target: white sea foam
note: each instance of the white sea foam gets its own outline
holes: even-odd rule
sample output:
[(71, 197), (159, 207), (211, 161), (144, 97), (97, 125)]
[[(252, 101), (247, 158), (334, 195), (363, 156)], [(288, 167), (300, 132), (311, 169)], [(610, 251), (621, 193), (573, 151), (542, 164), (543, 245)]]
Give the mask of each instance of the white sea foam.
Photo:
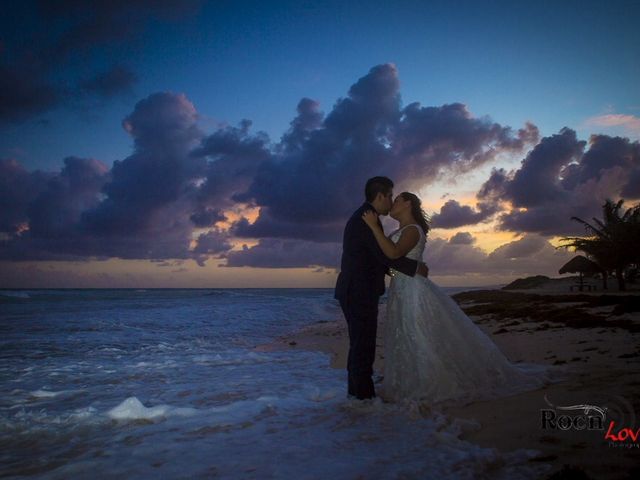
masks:
[(202, 365), (220, 366), (237, 365), (272, 362), (273, 358), (266, 355), (262, 355), (255, 352), (247, 352), (249, 353), (233, 354), (228, 354), (224, 355), (218, 354), (204, 354), (194, 355), (193, 358), (194, 363)]
[(24, 435), (29, 434), (38, 435), (42, 432), (50, 432), (57, 428), (66, 427), (74, 427), (80, 424), (86, 424), (90, 419), (95, 419), (97, 410), (92, 406), (78, 408), (62, 413), (55, 413), (46, 408), (42, 408), (35, 410), (25, 408), (25, 405), (16, 405), (9, 410), (18, 410), (9, 417), (0, 418), (0, 434), (11, 434), (16, 431)]
[(317, 402), (321, 402), (325, 401), (339, 397), (343, 393), (337, 389), (322, 389), (318, 387), (312, 387), (311, 391), (307, 395), (308, 399)]
[(46, 389), (46, 386), (41, 388), (27, 393), (27, 400), (38, 400), (53, 399), (62, 396), (68, 397), (74, 395), (81, 393), (83, 389), (63, 390), (55, 391)]
[(63, 391), (57, 392), (53, 392), (49, 390), (37, 390), (33, 392), (31, 392), (31, 396), (33, 397), (40, 398), (51, 398), (56, 397), (62, 393), (64, 393)]
[(168, 405), (160, 405), (153, 407), (145, 407), (136, 396), (128, 398), (118, 405), (107, 412), (107, 416), (113, 419), (122, 420), (154, 419), (171, 416), (188, 416), (196, 414), (198, 410), (191, 408), (179, 408)]

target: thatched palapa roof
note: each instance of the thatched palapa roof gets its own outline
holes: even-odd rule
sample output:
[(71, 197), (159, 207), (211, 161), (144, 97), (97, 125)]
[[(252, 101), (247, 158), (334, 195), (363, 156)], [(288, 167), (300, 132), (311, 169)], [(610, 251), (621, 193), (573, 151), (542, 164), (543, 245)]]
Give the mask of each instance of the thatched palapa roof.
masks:
[(570, 273), (597, 273), (602, 271), (598, 264), (592, 261), (581, 255), (577, 255), (560, 268), (559, 274)]

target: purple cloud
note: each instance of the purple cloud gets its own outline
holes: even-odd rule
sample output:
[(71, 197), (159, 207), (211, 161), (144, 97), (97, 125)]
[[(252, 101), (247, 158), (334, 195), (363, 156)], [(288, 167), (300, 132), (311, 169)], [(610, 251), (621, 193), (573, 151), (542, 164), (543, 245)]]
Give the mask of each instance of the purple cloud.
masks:
[[(457, 235), (448, 241), (439, 238), (433, 239), (428, 242), (424, 257), (432, 275), (437, 276), (453, 276), (465, 274), (472, 275), (497, 275), (501, 277), (515, 275), (555, 274), (560, 266), (568, 261), (575, 254), (562, 250), (557, 250), (544, 238), (535, 234), (527, 234), (520, 238), (502, 245), (489, 254), (471, 243), (452, 241)], [(469, 238), (465, 234), (465, 240)]]
[(45, 188), (48, 181), (53, 175), (39, 171), (29, 172), (15, 160), (11, 159), (0, 160), (0, 234), (11, 235), (17, 234), (24, 224), (28, 223), (28, 207)]
[[(140, 101), (122, 123), (134, 142), (133, 152), (107, 169), (99, 160), (68, 157), (60, 173), (28, 172), (13, 160), (0, 161), (0, 206), (7, 206), (0, 214), (0, 259), (54, 259), (119, 258), (167, 260), (194, 259), (202, 266), (208, 257), (226, 258), (228, 266), (336, 268), (345, 220), (363, 200), (363, 183), (369, 177), (383, 173), (396, 180), (396, 189), (433, 182), (443, 174), (470, 171), (504, 152), (517, 153), (539, 138), (536, 127), (528, 123), (519, 131), (471, 115), (461, 103), (427, 108), (416, 103), (401, 107), (398, 76), (394, 65), (379, 65), (355, 83), (326, 116), (314, 100), (302, 99), (289, 129), (276, 144), (263, 132), (252, 132), (249, 120), (206, 133), (197, 128), (199, 116), (193, 104), (182, 94), (156, 93)], [(564, 129), (536, 144), (515, 171), (495, 170), (479, 191), (475, 209), (450, 199), (433, 218), (434, 227), (451, 228), (483, 222), (501, 210), (504, 201), (517, 207), (498, 216), (501, 229), (550, 235), (569, 233), (569, 217), (598, 215), (601, 196), (637, 188), (631, 181), (640, 169), (638, 142), (603, 136), (592, 137), (589, 150), (583, 154), (585, 146), (570, 129)], [(448, 272), (463, 259), (473, 268), (489, 268), (485, 253), (475, 245), (471, 233), (461, 231), (448, 241), (430, 240), (428, 251), (436, 265)], [(491, 259), (506, 268), (517, 258), (529, 258), (548, 249), (538, 236), (526, 236)], [(239, 209), (239, 202), (260, 209), (254, 224), (241, 217), (227, 230), (220, 230), (227, 210)], [(259, 244), (238, 251), (231, 248), (237, 238), (256, 238)], [(523, 256), (505, 256), (523, 250)]]
[(449, 244), (465, 245), (469, 245), (473, 244), (476, 240), (470, 232), (458, 232), (449, 239)]
[(441, 208), (439, 213), (435, 214), (431, 217), (431, 224), (433, 228), (455, 228), (466, 225), (471, 225), (479, 223), (486, 220), (499, 210), (496, 206), (481, 201), (478, 205), (479, 210), (477, 212), (468, 206), (463, 206), (455, 200), (448, 200)]
[(582, 227), (569, 219), (573, 216), (588, 218), (599, 215), (601, 206), (607, 198), (640, 198), (640, 191), (635, 180), (640, 177), (640, 144), (625, 138), (595, 135), (590, 138), (589, 149), (585, 152), (586, 142), (577, 140), (574, 130), (564, 128), (557, 134), (543, 138), (523, 160), (519, 169), (507, 173), (504, 169), (494, 170), (477, 194), (479, 200), (497, 208), (500, 201), (509, 201), (515, 208), (498, 216), (500, 229), (518, 232), (536, 232), (547, 236), (582, 234)]
[(445, 105), (441, 107), (422, 107), (417, 103), (401, 108), (398, 73), (394, 65), (386, 64), (375, 67), (351, 87), (346, 98), (340, 99), (328, 115), (323, 117), (316, 102), (306, 99), (298, 106), (298, 115), (276, 149), (274, 156), (262, 163), (247, 191), (235, 196), (237, 200), (251, 202), (261, 207), (260, 216), (253, 225), (239, 223), (236, 235), (251, 237), (276, 236), (276, 232), (286, 232), (292, 238), (327, 241), (340, 241), (342, 224), (351, 212), (363, 199), (362, 189), (366, 179), (379, 174), (391, 176), (399, 187), (422, 186), (435, 180), (439, 173), (467, 171), (483, 164), (502, 152), (518, 151), (537, 138), (537, 130), (531, 123), (515, 133), (508, 127), (504, 127), (485, 118), (474, 118), (462, 104)]
[(212, 134), (202, 138), (198, 146), (191, 152), (190, 156), (195, 159), (206, 160), (206, 167), (203, 171), (200, 179), (202, 183), (198, 190), (198, 201), (203, 209), (216, 209), (233, 206), (236, 202), (234, 199), (247, 189), (256, 175), (259, 167), (265, 162), (272, 158), (270, 142), (268, 136), (262, 132), (252, 135), (250, 131), (251, 121), (245, 120), (237, 127), (227, 127), (219, 129)]
[(124, 127), (134, 138), (134, 153), (121, 161), (116, 161), (110, 171), (97, 161), (70, 158), (65, 160), (65, 169), (48, 180), (46, 187), (35, 199), (31, 200), (27, 208), (29, 229), (6, 240), (0, 248), (4, 258), (22, 259), (107, 257), (160, 259), (173, 258), (201, 258), (203, 253), (213, 253), (211, 237), (202, 238), (197, 252), (191, 248), (194, 223), (190, 218), (195, 215), (196, 223), (208, 214), (210, 219), (213, 212), (200, 209), (197, 200), (198, 189), (196, 180), (206, 173), (206, 160), (189, 155), (204, 137), (196, 126), (197, 112), (185, 96), (167, 93), (157, 93), (139, 102), (133, 112), (123, 122)]
[(229, 252), (226, 256), (228, 267), (241, 267), (246, 266), (264, 268), (301, 268), (322, 266), (332, 268), (338, 268), (340, 260), (341, 244), (335, 243), (321, 243), (306, 241), (267, 238), (261, 239), (258, 244), (252, 247), (243, 246), (242, 250)]

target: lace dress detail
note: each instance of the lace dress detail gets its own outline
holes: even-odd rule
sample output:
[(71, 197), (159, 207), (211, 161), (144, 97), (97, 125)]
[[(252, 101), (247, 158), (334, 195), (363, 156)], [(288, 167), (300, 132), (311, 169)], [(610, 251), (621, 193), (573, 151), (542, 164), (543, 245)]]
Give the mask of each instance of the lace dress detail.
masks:
[[(429, 279), (418, 275), (411, 277), (397, 271), (393, 271), (387, 302), (387, 315), (384, 331), (385, 355), (384, 376), (381, 391), (383, 398), (394, 401), (414, 401), (425, 402), (431, 405), (446, 400), (448, 404), (465, 404), (473, 401), (499, 397), (539, 388), (551, 381), (551, 367), (545, 365), (513, 364), (508, 360), (488, 336), (484, 334), (458, 306), (454, 300)], [(420, 239), (417, 244), (406, 256), (421, 261), (426, 242), (425, 235), (419, 226), (408, 225), (391, 234), (391, 239), (397, 243), (403, 228), (418, 228)]]

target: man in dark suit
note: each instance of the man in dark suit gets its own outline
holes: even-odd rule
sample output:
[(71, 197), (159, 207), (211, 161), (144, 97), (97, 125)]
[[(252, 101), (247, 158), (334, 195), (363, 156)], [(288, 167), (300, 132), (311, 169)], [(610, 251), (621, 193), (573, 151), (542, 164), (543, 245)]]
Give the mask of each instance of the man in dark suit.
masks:
[(409, 276), (417, 274), (427, 276), (429, 270), (424, 263), (403, 257), (393, 260), (386, 257), (380, 248), (371, 230), (362, 219), (363, 212), (374, 209), (379, 215), (387, 215), (392, 207), (393, 183), (388, 177), (373, 177), (367, 181), (365, 189), (366, 202), (356, 210), (347, 223), (344, 231), (341, 269), (335, 288), (335, 297), (339, 301), (348, 325), (349, 338), (348, 371), (348, 394), (359, 399), (375, 398), (375, 391), (372, 379), (376, 343), (378, 306), (379, 298), (385, 291), (384, 277), (390, 267)]

